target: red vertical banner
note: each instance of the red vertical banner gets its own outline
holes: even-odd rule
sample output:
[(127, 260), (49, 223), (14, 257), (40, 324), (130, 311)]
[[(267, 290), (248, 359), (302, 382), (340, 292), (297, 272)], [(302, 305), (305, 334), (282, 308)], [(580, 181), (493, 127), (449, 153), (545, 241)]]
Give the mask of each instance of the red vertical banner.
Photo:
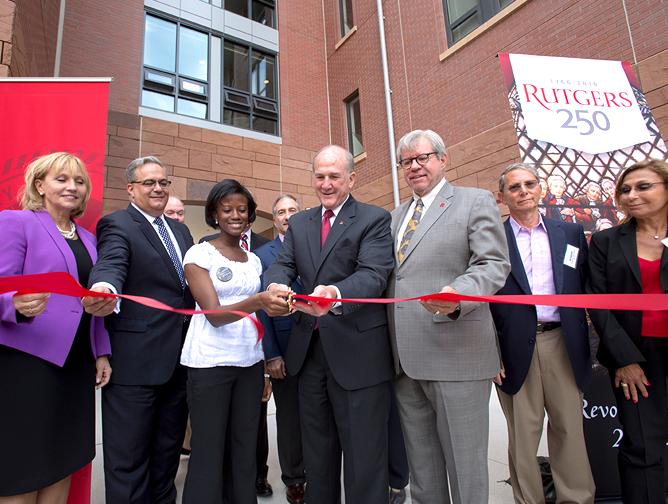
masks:
[[(93, 233), (101, 215), (104, 177), (104, 163), (106, 139), (109, 83), (112, 79), (70, 79), (44, 78), (40, 79), (0, 79), (0, 210), (21, 208), (17, 198), (24, 181), (25, 168), (34, 159), (53, 152), (65, 151), (78, 156), (85, 164), (92, 183), (92, 191), (85, 215), (76, 222)], [(72, 475), (68, 504), (89, 504), (91, 492), (91, 464)]]
[(6, 209), (20, 209), (17, 196), (23, 183), (25, 167), (36, 158), (53, 152), (64, 151), (80, 157), (86, 165), (92, 184), (92, 192), (86, 213), (77, 223), (93, 232), (97, 221), (101, 216), (103, 190), (109, 79), (67, 79), (49, 78), (45, 79), (0, 79), (0, 211)]

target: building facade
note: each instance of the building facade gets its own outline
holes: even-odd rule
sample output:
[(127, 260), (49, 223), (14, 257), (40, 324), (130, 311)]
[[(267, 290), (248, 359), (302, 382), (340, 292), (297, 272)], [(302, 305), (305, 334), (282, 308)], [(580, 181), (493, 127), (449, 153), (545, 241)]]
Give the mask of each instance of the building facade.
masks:
[[(269, 219), (273, 200), (281, 193), (295, 194), (306, 208), (319, 204), (312, 187), (311, 160), (319, 148), (330, 143), (342, 145), (355, 154), (357, 180), (353, 194), (358, 200), (394, 208), (390, 154), (377, 3), (356, 0), (118, 0), (0, 0), (0, 77), (114, 77), (110, 87), (103, 214), (127, 206), (124, 169), (136, 156), (156, 155), (165, 163), (173, 182), (171, 192), (190, 205), (202, 205), (212, 185), (225, 178), (235, 178), (250, 188), (258, 200), (260, 215)], [(395, 140), (413, 129), (433, 129), (445, 139), (450, 159), (446, 177), (455, 184), (495, 190), (500, 173), (509, 163), (519, 161), (519, 152), (500, 65), (496, 56), (499, 52), (631, 61), (660, 129), (668, 132), (668, 6), (659, 0), (624, 0), (612, 3), (595, 0), (387, 0), (382, 3)], [(401, 201), (411, 193), (398, 173)]]

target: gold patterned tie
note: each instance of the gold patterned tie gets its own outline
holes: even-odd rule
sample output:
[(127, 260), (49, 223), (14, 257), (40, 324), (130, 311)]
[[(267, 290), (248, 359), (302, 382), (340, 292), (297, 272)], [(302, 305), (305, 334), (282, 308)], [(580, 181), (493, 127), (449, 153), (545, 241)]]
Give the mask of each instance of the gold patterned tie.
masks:
[(409, 222), (403, 235), (398, 254), (399, 261), (402, 262), (405, 254), (406, 253), (411, 239), (420, 221), (423, 212), (424, 206), (421, 198), (417, 200), (414, 212)]

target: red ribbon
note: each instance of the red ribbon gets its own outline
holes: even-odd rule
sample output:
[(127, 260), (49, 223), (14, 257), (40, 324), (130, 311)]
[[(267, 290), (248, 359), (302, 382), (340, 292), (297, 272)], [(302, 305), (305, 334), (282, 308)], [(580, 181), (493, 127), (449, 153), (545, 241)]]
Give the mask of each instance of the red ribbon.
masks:
[(668, 297), (664, 294), (578, 294), (556, 295), (506, 295), (484, 296), (468, 296), (459, 294), (437, 293), (418, 297), (401, 299), (397, 298), (369, 299), (358, 298), (336, 299), (303, 295), (294, 295), (295, 300), (312, 301), (322, 305), (338, 302), (370, 303), (385, 304), (407, 301), (437, 299), (447, 301), (469, 301), (508, 304), (536, 305), (598, 309), (625, 310), (668, 310)]
[[(447, 301), (467, 301), (508, 304), (537, 305), (597, 309), (628, 310), (668, 310), (668, 297), (664, 294), (581, 294), (559, 295), (516, 295), (470, 296), (446, 293), (437, 293), (418, 297), (401, 299), (395, 298), (372, 299), (358, 298), (349, 298), (335, 300), (341, 302), (387, 304), (396, 302), (437, 299)], [(226, 312), (249, 318), (254, 324), (258, 332), (258, 341), (264, 336), (261, 323), (247, 313), (230, 310), (204, 310), (176, 309), (153, 299), (141, 296), (109, 294), (91, 291), (82, 287), (68, 272), (53, 272), (41, 274), (7, 277), (0, 277), (0, 294), (9, 292), (30, 293), (42, 293), (47, 292), (76, 297), (90, 296), (123, 298), (157, 309), (188, 315)], [(332, 303), (333, 299), (304, 295), (295, 295), (294, 298), (303, 301), (312, 301), (324, 305)]]
[(258, 333), (258, 343), (262, 338), (264, 333), (261, 323), (255, 318), (244, 312), (229, 310), (207, 310), (179, 309), (173, 308), (161, 302), (148, 297), (120, 294), (111, 294), (96, 292), (86, 289), (79, 284), (73, 276), (65, 272), (53, 272), (40, 274), (6, 277), (0, 277), (0, 294), (16, 291), (21, 294), (38, 293), (52, 293), (74, 297), (84, 297), (88, 296), (121, 298), (130, 300), (146, 306), (161, 310), (187, 315), (215, 313), (232, 313), (251, 320), (255, 326)]

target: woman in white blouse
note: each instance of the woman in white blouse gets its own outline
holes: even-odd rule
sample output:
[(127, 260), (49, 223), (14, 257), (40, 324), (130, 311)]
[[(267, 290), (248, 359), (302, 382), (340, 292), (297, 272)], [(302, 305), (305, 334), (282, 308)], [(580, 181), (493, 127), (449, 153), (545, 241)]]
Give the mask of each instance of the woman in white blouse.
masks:
[[(223, 499), (223, 456), (228, 425), (231, 430), (232, 496), (234, 504), (256, 504), (255, 477), (255, 453), (262, 395), (265, 386), (263, 349), (252, 321), (234, 314), (220, 313), (192, 316), (180, 362), (188, 368), (187, 389), (192, 431), (190, 460), (184, 488), (183, 503), (188, 504), (220, 503)], [(240, 247), (239, 237), (256, 210), (256, 203), (248, 190), (235, 180), (227, 179), (213, 187), (206, 201), (205, 218), (208, 225), (221, 230), (219, 237), (190, 248), (184, 258), (185, 276), (199, 308), (229, 310), (251, 313), (263, 308), (271, 317), (286, 312), (286, 300), (261, 290), (260, 275), (262, 270), (259, 258)]]

